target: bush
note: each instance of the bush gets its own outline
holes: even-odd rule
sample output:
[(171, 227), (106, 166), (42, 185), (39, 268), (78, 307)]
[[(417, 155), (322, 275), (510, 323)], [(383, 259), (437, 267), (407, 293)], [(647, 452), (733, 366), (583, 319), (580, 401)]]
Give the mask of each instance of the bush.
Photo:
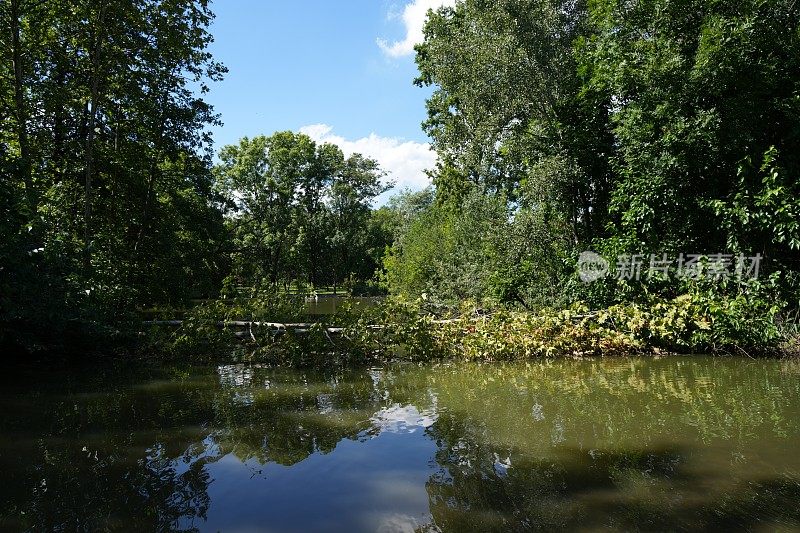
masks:
[(340, 364), (370, 364), (380, 359), (397, 359), (415, 361), (443, 358), (494, 361), (554, 357), (641, 355), (665, 353), (697, 353), (769, 355), (786, 349), (787, 333), (779, 324), (780, 304), (776, 304), (771, 284), (751, 282), (734, 295), (726, 296), (711, 288), (694, 285), (691, 291), (674, 298), (649, 297), (646, 301), (616, 304), (593, 311), (587, 304), (577, 303), (565, 309), (543, 308), (534, 312), (502, 309), (489, 313), (473, 303), (464, 303), (458, 316), (442, 315), (442, 308), (424, 298), (411, 301), (393, 297), (374, 307), (342, 306), (336, 313), (297, 332), (284, 330), (277, 334), (275, 328), (253, 328), (237, 333), (231, 328), (220, 327), (218, 323), (231, 320), (287, 322), (303, 320), (302, 301), (283, 295), (264, 295), (248, 300), (208, 302), (189, 311), (180, 328), (173, 330), (161, 328), (158, 343), (168, 355), (197, 358), (231, 356), (235, 358), (298, 366), (326, 366)]

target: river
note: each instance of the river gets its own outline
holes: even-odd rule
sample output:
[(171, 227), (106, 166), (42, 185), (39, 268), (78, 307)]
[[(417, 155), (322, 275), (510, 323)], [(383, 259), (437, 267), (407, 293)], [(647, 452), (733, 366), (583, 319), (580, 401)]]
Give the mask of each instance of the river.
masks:
[(323, 372), (281, 369), (245, 364), (209, 366), (114, 366), (67, 370), (17, 369), (5, 372), (0, 397), (0, 528), (14, 530), (364, 531), (504, 531), (568, 529), (646, 530), (707, 529), (800, 529), (800, 362), (699, 357), (539, 361), (515, 364), (448, 363)]

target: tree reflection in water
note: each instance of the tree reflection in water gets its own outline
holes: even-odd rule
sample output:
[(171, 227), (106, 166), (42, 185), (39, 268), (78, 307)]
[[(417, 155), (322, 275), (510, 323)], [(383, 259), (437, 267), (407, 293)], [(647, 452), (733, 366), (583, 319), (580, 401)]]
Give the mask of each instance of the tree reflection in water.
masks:
[[(295, 371), (248, 365), (224, 365), (214, 368), (94, 369), (90, 372), (8, 373), (0, 398), (1, 528), (18, 530), (195, 530), (236, 524), (263, 527), (280, 522), (281, 529), (407, 529), (457, 531), (605, 528), (625, 530), (774, 528), (800, 526), (800, 457), (800, 382), (792, 365), (763, 361), (672, 358), (659, 360), (554, 361), (515, 365), (450, 364), (332, 372)], [(247, 509), (221, 504), (239, 499)]]

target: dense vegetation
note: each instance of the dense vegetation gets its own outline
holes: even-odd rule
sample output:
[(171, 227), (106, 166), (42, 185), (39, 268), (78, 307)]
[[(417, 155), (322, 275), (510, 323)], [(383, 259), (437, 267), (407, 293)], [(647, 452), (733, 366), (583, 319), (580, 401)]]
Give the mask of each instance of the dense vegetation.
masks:
[[(660, 348), (754, 353), (773, 349), (796, 328), (800, 239), (800, 10), (793, 0), (639, 0), (465, 0), (431, 13), (417, 51), (418, 85), (434, 87), (424, 126), (439, 157), (430, 190), (401, 193), (382, 209), (372, 209), (374, 198), (388, 189), (377, 162), (289, 131), (255, 137), (221, 149), (215, 167), (207, 128), (220, 120), (202, 96), (226, 70), (209, 55), (211, 13), (207, 0), (111, 0), (107, 2), (7, 0), (0, 8), (2, 70), (0, 77), (0, 344), (17, 348), (71, 344), (138, 332), (143, 308), (189, 307), (191, 299), (226, 298), (189, 311), (185, 330), (166, 336), (180, 348), (209, 349), (221, 339), (213, 330), (222, 318), (281, 320), (267, 315), (286, 294), (328, 288), (362, 292), (388, 291), (399, 299), (369, 318), (378, 328), (349, 334), (351, 344), (372, 355), (378, 342), (415, 351), (490, 357), (611, 352)], [(592, 284), (579, 281), (574, 265), (583, 251), (596, 250), (612, 268)], [(682, 254), (704, 255), (694, 276), (679, 275), (675, 260), (654, 272), (648, 258), (683, 258)], [(763, 257), (758, 277), (737, 275), (736, 257)], [(641, 258), (643, 276), (621, 275), (618, 257)], [(370, 325), (366, 318), (341, 317), (344, 326)], [(725, 257), (724, 270), (710, 271), (709, 257)], [(431, 325), (444, 315), (461, 317), (440, 327)]]
[[(577, 295), (566, 293), (579, 251), (595, 249), (614, 263), (619, 253), (676, 257), (681, 253), (764, 255), (766, 274), (777, 273), (790, 282), (800, 257), (798, 186), (800, 127), (800, 12), (791, 0), (720, 2), (704, 0), (660, 0), (647, 2), (531, 0), (465, 1), (431, 15), (417, 57), (420, 73), (417, 83), (436, 87), (425, 126), (441, 158), (435, 176), (436, 200), (397, 244), (390, 271), (399, 289), (409, 294), (435, 293), (448, 300), (466, 296), (533, 305), (562, 294), (567, 300)], [(609, 279), (581, 295), (601, 304), (625, 298), (644, 289)], [(681, 292), (678, 287), (650, 283), (647, 290)], [(444, 256), (430, 251), (446, 241)], [(466, 276), (464, 264), (474, 269)]]
[(307, 135), (282, 132), (269, 137), (243, 138), (237, 146), (226, 146), (220, 151), (221, 164), (216, 168), (218, 184), (225, 194), (233, 212), (228, 220), (234, 247), (232, 281), (238, 285), (275, 289), (282, 283), (285, 288), (300, 283), (310, 286), (333, 286), (333, 292), (345, 280), (351, 288), (372, 278), (381, 260), (385, 247), (392, 243), (392, 234), (371, 214), (371, 201), (390, 187), (381, 182), (383, 175), (375, 161), (356, 154), (345, 158), (340, 148), (331, 144), (316, 145)]
[(206, 52), (212, 38), (206, 29), (212, 17), (207, 1), (110, 0), (106, 2), (9, 0), (0, 5), (0, 28), (3, 38), (0, 84), (0, 170), (2, 177), (0, 224), (0, 335), (4, 344), (51, 343), (74, 337), (99, 324), (116, 324), (141, 303), (177, 300), (195, 293), (211, 293), (219, 282), (216, 249), (223, 235), (223, 214), (215, 208), (206, 127), (219, 119), (201, 96), (207, 89), (205, 83), (219, 79), (225, 69)]
[[(742, 344), (765, 347), (781, 335), (751, 336), (766, 331), (757, 316), (775, 325), (788, 310), (798, 308), (797, 271), (800, 254), (800, 181), (800, 12), (793, 1), (657, 0), (653, 1), (467, 0), (432, 14), (426, 26), (424, 43), (417, 47), (418, 84), (434, 87), (425, 126), (441, 159), (434, 174), (435, 196), (399, 236), (385, 265), (393, 290), (412, 298), (422, 297), (447, 305), (469, 298), (488, 307), (562, 308), (581, 301), (594, 310), (618, 304), (655, 308), (661, 300), (679, 308), (678, 300), (698, 303), (690, 321), (716, 326), (731, 321)], [(593, 283), (581, 283), (574, 272), (580, 252), (596, 250), (612, 265), (609, 273)], [(694, 276), (679, 276), (681, 253), (724, 257), (723, 271), (698, 270)], [(735, 257), (762, 257), (758, 279), (737, 274)], [(620, 256), (644, 260), (640, 278), (613, 268)], [(650, 257), (674, 259), (659, 272), (649, 272)]]
[(0, 117), (0, 345), (8, 349), (101, 344), (116, 344), (115, 334), (137, 331), (138, 309), (154, 306), (186, 306), (190, 298), (217, 298), (221, 289), (244, 285), (260, 290), (265, 283), (297, 281), (335, 285), (369, 281), (391, 236), (385, 226), (372, 224), (369, 201), (383, 190), (376, 162), (357, 156), (345, 158), (335, 146), (315, 147), (308, 137), (283, 134), (254, 139), (222, 150), (219, 169), (213, 169), (209, 127), (220, 119), (203, 99), (210, 83), (219, 80), (226, 71), (207, 51), (213, 38), (207, 29), (213, 17), (208, 0), (112, 0), (108, 2), (11, 0), (0, 3)]

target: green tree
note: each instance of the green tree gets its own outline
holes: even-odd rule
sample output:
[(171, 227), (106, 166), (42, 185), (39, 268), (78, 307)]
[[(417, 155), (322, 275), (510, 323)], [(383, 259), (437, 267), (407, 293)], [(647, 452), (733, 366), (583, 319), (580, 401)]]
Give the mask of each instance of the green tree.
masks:
[(221, 239), (221, 219), (211, 187), (209, 141), (205, 126), (218, 120), (202, 97), (208, 81), (218, 80), (225, 71), (206, 50), (212, 38), (207, 29), (213, 17), (206, 0), (112, 0), (108, 2), (11, 0), (0, 4), (0, 30), (5, 45), (0, 49), (0, 142), (2, 146), (5, 198), (8, 253), (14, 256), (0, 274), (9, 291), (0, 320), (9, 331), (58, 336), (64, 318), (104, 321), (121, 317), (137, 305), (153, 302), (173, 302), (212, 288), (214, 258), (175, 252), (192, 248), (180, 243)]
[(773, 146), (787, 175), (797, 176), (800, 91), (800, 39), (797, 31), (800, 14), (794, 2), (778, 0), (725, 3), (702, 0), (662, 0), (651, 2), (594, 1), (591, 16), (597, 34), (578, 43), (577, 49), (587, 86), (608, 94), (613, 104), (610, 110), (610, 125), (616, 148), (610, 159), (618, 178), (611, 206), (620, 217), (620, 233), (632, 248), (670, 251), (688, 249), (722, 251), (728, 242), (737, 241), (746, 252), (758, 251), (769, 237), (721, 222), (715, 208), (718, 202), (747, 192), (761, 179), (745, 161), (760, 161)]
[(526, 200), (538, 204), (549, 203), (571, 223), (574, 235), (587, 240), (603, 234), (607, 220), (606, 207), (612, 178), (607, 159), (613, 140), (604, 128), (607, 118), (606, 95), (583, 88), (577, 69), (572, 42), (588, 32), (585, 2), (569, 0), (468, 0), (432, 13), (425, 27), (425, 41), (416, 48), (420, 75), (415, 83), (436, 87), (427, 103), (428, 119), (424, 126), (441, 161), (433, 176), (440, 200), (457, 204), (476, 184), (489, 193), (502, 193), (512, 203), (525, 194), (537, 194)]
[[(249, 281), (251, 285), (258, 286), (264, 281), (275, 288), (279, 282), (287, 279), (293, 266), (291, 254), (297, 231), (295, 212), (298, 192), (302, 182), (309, 183), (308, 173), (314, 170), (316, 151), (315, 143), (305, 135), (288, 132), (279, 132), (270, 137), (260, 136), (253, 139), (243, 138), (238, 145), (225, 146), (220, 152), (221, 163), (217, 168), (217, 174), (220, 185), (235, 206), (236, 214), (232, 221), (236, 246), (234, 264), (241, 279)], [(312, 190), (304, 191), (310, 195)]]
[(368, 227), (370, 219), (371, 201), (391, 187), (381, 181), (384, 175), (376, 161), (355, 154), (343, 160), (332, 179), (328, 200), (331, 224), (329, 239), (333, 260), (332, 279), (335, 293), (337, 285), (350, 278), (369, 279), (375, 271), (375, 265), (371, 264), (368, 252), (369, 240)]
[(351, 277), (363, 280), (372, 278), (376, 267), (369, 252), (371, 201), (388, 188), (381, 181), (383, 174), (375, 161), (356, 154), (346, 158), (339, 147), (329, 144), (318, 145), (306, 135), (289, 132), (279, 132), (268, 137), (244, 138), (236, 145), (224, 147), (220, 153), (221, 164), (215, 169), (219, 186), (234, 207), (229, 221), (235, 238), (234, 269), (241, 283), (257, 287), (265, 280), (272, 289), (295, 282), (333, 285), (335, 289)]
[[(795, 194), (797, 190), (800, 88), (798, 9), (792, 0), (751, 0), (734, 4), (707, 0), (659, 0), (651, 1), (467, 0), (429, 14), (424, 42), (417, 47), (418, 84), (434, 86), (425, 125), (441, 161), (433, 172), (438, 205), (454, 209), (415, 228), (416, 236), (400, 237), (391, 261), (395, 272), (403, 272), (402, 261), (410, 261), (407, 273), (415, 283), (398, 281), (400, 291), (426, 279), (427, 291), (453, 295), (446, 276), (435, 279), (424, 240), (455, 239), (459, 229), (473, 226), (476, 194), (505, 200), (508, 224), (493, 216), (507, 236), (466, 261), (459, 273), (482, 263), (471, 293), (506, 301), (530, 301), (537, 292), (552, 300), (551, 286), (566, 286), (573, 274), (565, 267), (578, 251), (595, 248), (613, 257), (620, 253), (741, 252), (766, 254), (771, 270), (795, 271), (799, 257)], [(631, 285), (607, 287), (612, 300), (662, 291), (672, 294), (683, 289), (677, 284), (659, 284), (632, 290)], [(528, 237), (513, 239), (516, 230)]]

